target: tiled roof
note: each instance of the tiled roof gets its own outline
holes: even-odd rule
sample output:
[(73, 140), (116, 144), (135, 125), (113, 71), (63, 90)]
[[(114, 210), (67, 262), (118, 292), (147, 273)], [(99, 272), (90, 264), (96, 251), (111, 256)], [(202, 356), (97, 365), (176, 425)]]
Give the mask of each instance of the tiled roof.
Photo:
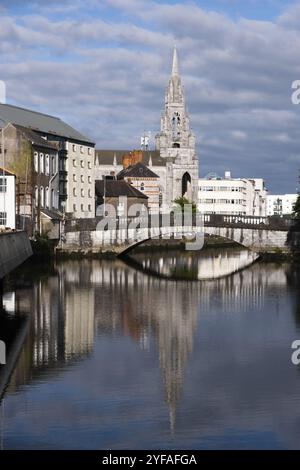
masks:
[(96, 180), (95, 185), (95, 192), (98, 197), (104, 197), (104, 182), (105, 184), (105, 197), (115, 197), (126, 196), (130, 198), (138, 198), (149, 199), (146, 195), (132, 186), (128, 183), (123, 180)]
[[(124, 154), (129, 154), (133, 150), (105, 150), (97, 149), (95, 152), (96, 163), (102, 165), (112, 165), (116, 156), (117, 165), (122, 165), (122, 158)], [(143, 162), (145, 165), (149, 165), (149, 161), (151, 156), (152, 164), (154, 166), (166, 166), (166, 161), (160, 155), (160, 151), (143, 151)]]
[(5, 124), (10, 123), (16, 124), (40, 133), (44, 133), (51, 134), (55, 136), (64, 137), (68, 139), (87, 143), (94, 145), (92, 141), (60, 119), (56, 117), (31, 110), (10, 105), (0, 103), (0, 128), (5, 126)]
[(128, 177), (137, 178), (135, 177), (144, 178), (158, 178), (160, 177), (151, 170), (144, 164), (140, 162), (136, 164), (128, 167), (128, 168), (122, 170), (117, 176), (118, 179), (125, 179), (123, 178)]

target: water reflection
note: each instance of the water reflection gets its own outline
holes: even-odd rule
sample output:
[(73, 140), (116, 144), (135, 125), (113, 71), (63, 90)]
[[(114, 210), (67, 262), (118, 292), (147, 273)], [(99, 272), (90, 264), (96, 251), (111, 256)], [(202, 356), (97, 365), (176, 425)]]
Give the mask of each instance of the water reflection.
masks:
[(207, 248), (204, 250), (192, 252), (190, 251), (182, 251), (178, 254), (178, 250), (166, 251), (158, 251), (145, 253), (137, 251), (133, 251), (130, 256), (126, 257), (125, 260), (129, 265), (148, 273), (157, 276), (181, 280), (204, 280), (217, 279), (234, 273), (251, 265), (259, 256), (255, 253), (248, 250), (234, 247), (221, 249)]
[[(97, 402), (103, 400), (100, 389), (105, 396), (107, 386), (115, 400), (110, 421), (119, 420), (117, 425), (126, 429), (118, 410), (122, 408), (122, 395), (131, 392), (133, 401), (124, 412), (128, 421), (133, 418), (137, 397), (130, 387), (149, 369), (149, 361), (152, 356), (159, 366), (169, 418), (168, 427), (175, 439), (178, 423), (178, 409), (186, 403), (190, 424), (199, 416), (199, 422), (208, 423), (203, 407), (206, 399), (211, 415), (213, 400), (218, 404), (213, 413), (218, 413), (219, 399), (222, 403), (222, 417), (227, 406), (219, 396), (223, 384), (209, 386), (206, 375), (209, 367), (218, 369), (218, 374), (211, 381), (221, 379), (220, 367), (229, 354), (232, 364), (247, 361), (244, 354), (256, 355), (259, 348), (269, 347), (260, 342), (260, 331), (265, 331), (264, 320), (257, 313), (268, 309), (266, 303), (275, 298), (272, 315), (283, 311), (282, 301), (296, 282), (287, 265), (255, 264), (250, 268), (225, 277), (198, 283), (191, 283), (187, 281), (174, 282), (142, 273), (119, 261), (82, 260), (58, 263), (47, 275), (38, 276), (23, 288), (19, 286), (7, 302), (7, 309), (23, 312), (30, 320), (29, 331), (23, 349), (7, 390), (6, 402), (11, 395), (21, 394), (26, 384), (28, 388), (32, 382), (46, 384), (50, 389), (54, 376), (61, 375), (64, 387), (61, 391), (61, 400), (75, 401), (71, 416), (58, 414), (56, 418), (63, 421), (63, 431), (74, 432), (74, 422), (78, 424), (78, 435), (73, 435), (74, 445), (88, 448), (93, 428), (96, 434)], [(78, 399), (64, 375), (67, 365), (79, 363), (81, 389)], [(118, 369), (120, 363), (130, 347), (123, 339), (128, 338), (140, 351), (134, 377), (131, 364), (123, 364), (124, 370)], [(198, 271), (210, 274), (226, 273), (217, 254), (212, 261), (206, 256), (201, 268), (197, 259)], [(130, 446), (124, 429), (122, 442), (98, 434), (98, 447)], [(186, 429), (178, 444), (194, 445), (184, 417), (186, 411), (183, 407), (179, 427)], [(30, 409), (26, 411), (13, 400), (11, 407), (22, 410), (24, 423), (31, 427)], [(254, 347), (243, 352), (242, 336), (252, 333)], [(44, 416), (41, 421), (42, 431), (48, 439), (47, 431), (52, 418)], [(11, 446), (9, 437), (15, 424), (14, 414), (19, 415), (18, 411), (11, 412), (7, 445)], [(146, 395), (157, 385), (152, 372), (151, 381), (141, 393)], [(160, 440), (150, 433), (147, 437), (149, 448)], [(238, 263), (227, 254), (224, 264), (237, 267)], [(84, 400), (93, 402), (93, 411), (87, 412), (87, 404), (78, 406)], [(29, 434), (18, 441), (17, 446), (28, 444), (30, 433), (27, 429)], [(233, 404), (235, 389), (230, 399), (232, 416), (238, 418)], [(216, 353), (221, 344), (226, 345), (221, 357), (216, 360)], [(284, 328), (277, 332), (268, 326), (277, 341)], [(80, 424), (83, 418), (86, 434), (83, 442)], [(170, 445), (169, 437), (164, 434), (162, 446)], [(138, 447), (140, 438), (137, 432), (136, 439), (131, 445)], [(159, 257), (152, 262), (153, 267), (162, 264)], [(143, 416), (148, 413), (147, 406), (138, 411)], [(65, 447), (58, 434), (56, 445)], [(103, 360), (103, 346), (110, 352)], [(169, 272), (173, 262), (169, 260), (165, 272)], [(106, 422), (105, 433), (113, 425)], [(1, 326), (1, 331), (7, 331), (7, 325)], [(201, 391), (197, 377), (202, 378)], [(189, 396), (187, 405), (184, 392)], [(228, 376), (223, 372), (225, 384)], [(248, 312), (256, 312), (251, 318)], [(191, 403), (195, 406), (191, 414)], [(187, 382), (188, 369), (191, 373)], [(158, 407), (157, 399), (153, 408)]]

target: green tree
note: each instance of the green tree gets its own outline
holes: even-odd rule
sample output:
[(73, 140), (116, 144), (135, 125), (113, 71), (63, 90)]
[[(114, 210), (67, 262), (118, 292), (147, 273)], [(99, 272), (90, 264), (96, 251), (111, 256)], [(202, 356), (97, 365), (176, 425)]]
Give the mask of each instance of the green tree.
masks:
[(174, 203), (175, 204), (180, 207), (182, 212), (183, 212), (184, 208), (184, 206), (189, 204), (192, 205), (192, 213), (196, 213), (197, 209), (197, 207), (195, 203), (188, 200), (187, 198), (182, 196), (182, 197), (177, 198), (173, 201)]
[(293, 217), (298, 220), (300, 220), (300, 194), (299, 192), (297, 200), (294, 207)]

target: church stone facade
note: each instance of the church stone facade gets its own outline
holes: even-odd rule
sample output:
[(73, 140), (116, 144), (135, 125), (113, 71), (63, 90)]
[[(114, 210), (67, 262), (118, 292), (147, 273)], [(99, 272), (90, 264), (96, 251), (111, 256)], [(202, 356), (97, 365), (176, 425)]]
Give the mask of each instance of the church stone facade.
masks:
[(186, 108), (184, 92), (179, 73), (177, 50), (174, 49), (172, 72), (166, 92), (165, 101), (165, 108), (161, 118), (161, 131), (156, 137), (156, 150), (160, 150), (160, 155), (166, 162), (166, 203), (170, 204), (177, 198), (184, 196), (190, 201), (197, 201), (198, 173), (198, 158), (196, 152), (195, 137), (190, 129), (189, 118)]
[[(179, 72), (178, 57), (176, 48), (175, 47), (173, 58), (172, 73), (166, 90), (165, 99), (165, 107), (161, 117), (161, 128), (155, 139), (155, 151), (144, 151), (143, 163), (159, 176), (159, 181), (161, 197), (161, 211), (168, 208), (173, 205), (174, 200), (183, 196), (190, 201), (197, 202), (198, 194), (198, 158), (196, 152), (195, 137), (190, 128), (189, 118), (186, 107), (184, 92)], [(96, 179), (101, 179), (106, 176), (116, 176), (123, 166), (122, 153), (127, 155), (129, 151), (97, 150), (95, 165)]]

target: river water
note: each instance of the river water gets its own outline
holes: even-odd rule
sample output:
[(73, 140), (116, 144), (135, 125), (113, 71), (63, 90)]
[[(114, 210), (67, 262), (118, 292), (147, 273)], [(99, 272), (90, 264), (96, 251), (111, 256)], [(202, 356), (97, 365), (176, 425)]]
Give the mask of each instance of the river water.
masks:
[(300, 448), (300, 368), (291, 363), (291, 343), (300, 337), (300, 269), (286, 264), (256, 262), (247, 267), (255, 258), (245, 250), (221, 249), (194, 254), (173, 252), (137, 253), (132, 261), (110, 260), (61, 261), (53, 266), (35, 267), (29, 264), (21, 268), (7, 285), (4, 302), (6, 312), (0, 316), (0, 339), (7, 342), (7, 366), (0, 366), (0, 448), (5, 449), (261, 449)]

